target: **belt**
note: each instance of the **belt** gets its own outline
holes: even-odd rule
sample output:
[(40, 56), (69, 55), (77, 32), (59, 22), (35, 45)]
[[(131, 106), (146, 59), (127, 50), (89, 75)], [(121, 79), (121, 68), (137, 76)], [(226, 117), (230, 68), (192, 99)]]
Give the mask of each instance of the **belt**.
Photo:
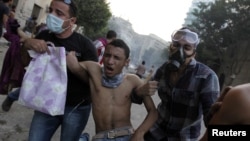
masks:
[(99, 133), (94, 136), (93, 135), (93, 139), (98, 139), (105, 138), (112, 139), (118, 137), (129, 135), (133, 134), (134, 133), (134, 129), (131, 127), (132, 128), (122, 129), (118, 128), (118, 129), (111, 130), (104, 132)]

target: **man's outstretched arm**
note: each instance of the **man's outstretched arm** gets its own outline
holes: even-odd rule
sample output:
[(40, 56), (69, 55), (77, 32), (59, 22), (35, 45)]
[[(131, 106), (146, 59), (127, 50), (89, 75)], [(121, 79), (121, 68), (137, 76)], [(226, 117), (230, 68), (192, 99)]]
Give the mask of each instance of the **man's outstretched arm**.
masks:
[(85, 81), (83, 82), (88, 82), (88, 77), (89, 79), (88, 73), (86, 69), (86, 67), (84, 63), (85, 62), (78, 62), (77, 57), (76, 59), (75, 53), (76, 52), (72, 51), (68, 53), (67, 54), (66, 60), (68, 69), (74, 74), (81, 78), (83, 80)]

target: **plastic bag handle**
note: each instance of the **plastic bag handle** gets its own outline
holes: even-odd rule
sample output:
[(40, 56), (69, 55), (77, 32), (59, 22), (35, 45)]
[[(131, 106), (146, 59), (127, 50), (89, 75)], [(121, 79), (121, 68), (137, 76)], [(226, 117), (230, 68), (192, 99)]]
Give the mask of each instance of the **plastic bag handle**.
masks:
[(53, 43), (49, 41), (45, 42), (48, 44), (46, 45), (53, 47), (55, 50), (55, 46), (54, 43)]

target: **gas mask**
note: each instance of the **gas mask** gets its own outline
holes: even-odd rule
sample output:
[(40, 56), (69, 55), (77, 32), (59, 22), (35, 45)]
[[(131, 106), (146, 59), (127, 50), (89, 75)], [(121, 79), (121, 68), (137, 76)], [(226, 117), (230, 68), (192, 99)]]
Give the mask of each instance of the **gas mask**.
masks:
[(185, 54), (184, 49), (184, 45), (179, 44), (178, 42), (182, 40), (186, 41), (187, 44), (195, 48), (195, 49), (199, 42), (198, 35), (194, 32), (189, 31), (191, 30), (185, 29), (181, 29), (183, 30), (178, 30), (174, 32), (173, 33), (171, 37), (172, 39), (173, 44), (170, 46), (173, 46), (175, 48), (175, 52), (170, 55), (169, 58), (169, 62), (168, 66), (167, 66), (169, 70), (174, 71), (178, 71), (179, 67), (184, 64), (186, 59), (190, 57), (195, 54), (195, 50), (192, 54), (189, 55)]
[(180, 67), (180, 66), (184, 64), (187, 57), (186, 56), (183, 50), (183, 47), (180, 47), (177, 51), (169, 56), (169, 60), (168, 69), (172, 71), (177, 71)]

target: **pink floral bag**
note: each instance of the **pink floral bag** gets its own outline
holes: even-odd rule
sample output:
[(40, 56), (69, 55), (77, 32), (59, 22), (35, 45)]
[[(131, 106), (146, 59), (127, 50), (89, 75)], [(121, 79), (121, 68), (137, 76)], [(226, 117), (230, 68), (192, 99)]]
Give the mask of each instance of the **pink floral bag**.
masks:
[(30, 49), (29, 54), (32, 58), (32, 59), (26, 71), (21, 87), (19, 99), (19, 103), (30, 108), (52, 115), (60, 115), (64, 114), (65, 104), (66, 101), (67, 83), (66, 55), (64, 47), (54, 47), (53, 43), (48, 43), (48, 47), (51, 53), (49, 54), (45, 53), (43, 54), (37, 53)]

